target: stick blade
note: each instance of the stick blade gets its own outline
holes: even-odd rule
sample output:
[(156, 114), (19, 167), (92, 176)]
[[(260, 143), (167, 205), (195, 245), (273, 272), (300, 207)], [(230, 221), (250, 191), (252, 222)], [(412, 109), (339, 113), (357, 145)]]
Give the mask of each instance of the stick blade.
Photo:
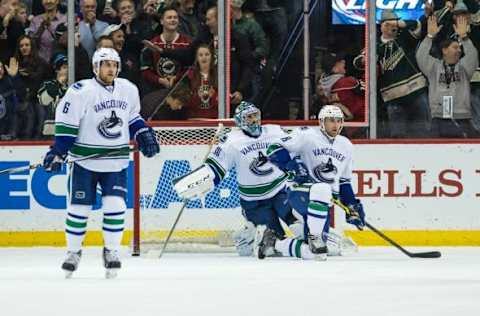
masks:
[(441, 257), (441, 253), (437, 251), (432, 251), (430, 252), (412, 253), (411, 253), (410, 257), (415, 258), (439, 258)]

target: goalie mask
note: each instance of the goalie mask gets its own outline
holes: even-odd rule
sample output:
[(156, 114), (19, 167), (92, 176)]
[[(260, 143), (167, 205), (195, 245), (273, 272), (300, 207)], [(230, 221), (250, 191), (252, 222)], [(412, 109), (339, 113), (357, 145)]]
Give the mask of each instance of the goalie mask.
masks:
[(96, 50), (92, 58), (92, 65), (93, 71), (98, 80), (99, 79), (100, 69), (101, 63), (104, 61), (112, 61), (117, 62), (117, 72), (115, 76), (116, 77), (117, 77), (121, 70), (121, 60), (116, 50), (112, 48), (98, 48), (100, 49)]
[(234, 117), (236, 126), (242, 129), (246, 133), (251, 136), (258, 137), (261, 133), (261, 112), (253, 103), (242, 101), (238, 106), (235, 111)]
[[(335, 138), (341, 131), (343, 127), (344, 117), (342, 110), (338, 106), (332, 105), (323, 106), (318, 115), (320, 129), (328, 136), (331, 138)], [(326, 127), (325, 122), (328, 119), (332, 119), (336, 122), (340, 122), (340, 126), (337, 130), (335, 126), (331, 127)]]

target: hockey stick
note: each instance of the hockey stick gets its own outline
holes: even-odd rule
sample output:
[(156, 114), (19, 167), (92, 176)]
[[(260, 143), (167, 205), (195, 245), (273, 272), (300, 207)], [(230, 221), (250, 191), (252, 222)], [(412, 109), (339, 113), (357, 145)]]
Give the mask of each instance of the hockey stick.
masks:
[[(411, 258), (441, 258), (441, 253), (437, 251), (423, 252), (419, 252), (413, 253), (407, 250), (373, 226), (366, 221), (365, 222), (365, 226), (367, 227), (383, 239), (398, 249), (407, 256)], [(333, 203), (337, 205), (341, 208), (348, 214), (351, 210), (338, 199), (332, 198)]]
[[(175, 229), (184, 210), (189, 200), (185, 199), (184, 199), (180, 210), (178, 213), (176, 218), (171, 228), (170, 229), (166, 239), (159, 254), (158, 258), (160, 259), (165, 251), (168, 244)], [(204, 164), (213, 146), (220, 135), (224, 127), (222, 123), (219, 123), (216, 131), (214, 135), (209, 144), (209, 146), (206, 154), (202, 162)]]
[[(126, 150), (122, 149), (118, 149), (120, 150), (115, 150), (110, 152), (104, 153), (99, 153), (71, 160), (64, 161), (65, 163), (70, 164), (81, 161), (91, 159), (108, 157), (114, 155), (125, 152), (126, 154)], [(9, 174), (23, 171), (28, 170), (36, 169), (44, 165), (41, 163), (35, 163), (37, 164), (32, 164), (28, 166), (15, 167), (2, 170), (0, 170), (0, 175), (7, 173)], [(155, 137), (160, 144), (160, 140), (161, 141), (159, 132), (155, 132)], [(134, 148), (129, 148), (128, 153), (139, 151), (135, 146)]]
[[(120, 153), (127, 152), (124, 150), (115, 150), (110, 152), (104, 153), (99, 153), (71, 160), (64, 161), (66, 162), (64, 163), (71, 164), (75, 163), (77, 162), (86, 160), (91, 159), (107, 157)], [(28, 170), (36, 169), (43, 166), (43, 164), (41, 163), (35, 163), (37, 164), (33, 164), (26, 166), (9, 168), (0, 171), (0, 175), (7, 173), (9, 174), (23, 171)], [(129, 148), (128, 153), (138, 151), (138, 149), (136, 148)]]

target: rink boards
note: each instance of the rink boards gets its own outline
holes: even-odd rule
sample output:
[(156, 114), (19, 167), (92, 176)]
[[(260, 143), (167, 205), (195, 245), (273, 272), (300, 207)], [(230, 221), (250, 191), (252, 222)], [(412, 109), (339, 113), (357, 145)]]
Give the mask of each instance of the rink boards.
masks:
[[(480, 152), (480, 143), (436, 142), (375, 143), (365, 142), (356, 145), (353, 184), (358, 196), (364, 204), (369, 222), (405, 245), (480, 245), (480, 213), (477, 201), (480, 195), (480, 166), (477, 162)], [(67, 171), (52, 176), (40, 169), (9, 175), (0, 175), (0, 246), (63, 245), (64, 216), (66, 203)], [(164, 146), (158, 159), (141, 159), (141, 179), (142, 204), (149, 209), (142, 211), (142, 230), (154, 230), (162, 232), (169, 228), (171, 221), (165, 219), (173, 217), (180, 204), (180, 200), (171, 187), (170, 180), (182, 173), (197, 167), (206, 150), (206, 145), (184, 145), (180, 146)], [(191, 201), (178, 229), (207, 233), (239, 227), (240, 221), (238, 194), (233, 171), (221, 186), (203, 200)], [(0, 170), (40, 162), (47, 149), (47, 145), (25, 145), (17, 144), (13, 146), (0, 146)], [(86, 244), (101, 245), (101, 213), (93, 210)], [(376, 236), (368, 232), (358, 232), (345, 225), (346, 232), (362, 245), (384, 245)], [(127, 216), (125, 243), (131, 238), (133, 190), (130, 189), (128, 204), (130, 210)], [(340, 228), (344, 226), (341, 214), (337, 209), (336, 223)], [(129, 169), (129, 188), (133, 186), (133, 162)]]

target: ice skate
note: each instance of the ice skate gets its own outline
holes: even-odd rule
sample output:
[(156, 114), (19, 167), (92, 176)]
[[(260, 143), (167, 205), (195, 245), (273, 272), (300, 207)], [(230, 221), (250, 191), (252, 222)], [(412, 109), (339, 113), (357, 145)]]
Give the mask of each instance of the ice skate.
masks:
[(265, 226), (257, 226), (256, 245), (256, 254), (259, 259), (263, 259), (268, 256), (273, 256), (276, 254), (275, 247), (276, 235), (274, 231), (270, 229)]
[(106, 269), (106, 278), (109, 279), (115, 278), (117, 275), (118, 270), (121, 268), (121, 264), (117, 250), (110, 250), (106, 248), (103, 248), (103, 258), (104, 266)]
[(62, 265), (62, 268), (65, 272), (65, 276), (67, 279), (71, 277), (74, 271), (76, 271), (78, 267), (79, 262), (81, 258), (82, 252), (80, 249), (78, 252), (68, 251), (67, 254), (66, 258)]
[(321, 261), (325, 261), (327, 258), (328, 249), (325, 242), (322, 238), (321, 236), (312, 235), (308, 235), (308, 241), (309, 247), (311, 251), (315, 256), (315, 259)]

